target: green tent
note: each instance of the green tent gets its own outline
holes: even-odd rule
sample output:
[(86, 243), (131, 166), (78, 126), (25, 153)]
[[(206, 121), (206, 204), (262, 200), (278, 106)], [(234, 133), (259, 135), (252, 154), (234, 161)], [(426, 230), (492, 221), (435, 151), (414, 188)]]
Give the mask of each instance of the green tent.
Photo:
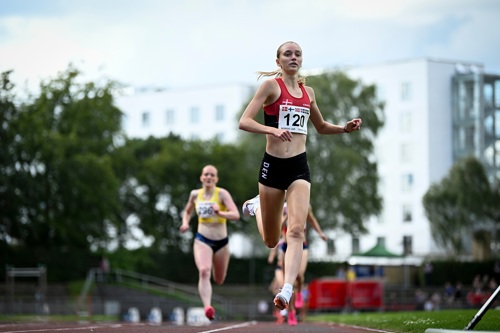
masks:
[(348, 260), (348, 263), (352, 265), (367, 265), (390, 266), (410, 265), (417, 266), (421, 265), (422, 261), (422, 258), (411, 256), (407, 256), (394, 253), (388, 250), (383, 243), (377, 242), (377, 244), (369, 250), (364, 252), (351, 255)]
[(363, 253), (357, 254), (357, 256), (368, 257), (376, 257), (395, 258), (400, 258), (404, 256), (393, 253), (386, 249), (386, 248), (383, 244), (377, 243), (374, 247), (367, 251)]

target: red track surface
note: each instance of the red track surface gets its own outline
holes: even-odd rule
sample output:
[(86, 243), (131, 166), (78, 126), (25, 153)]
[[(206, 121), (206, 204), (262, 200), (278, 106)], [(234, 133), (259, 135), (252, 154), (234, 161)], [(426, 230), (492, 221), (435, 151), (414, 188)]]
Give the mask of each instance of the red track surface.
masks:
[(49, 332), (59, 333), (72, 332), (76, 333), (85, 332), (110, 333), (215, 333), (219, 332), (230, 333), (289, 333), (293, 332), (302, 333), (348, 333), (387, 332), (378, 330), (357, 327), (343, 326), (325, 323), (300, 323), (296, 326), (280, 325), (273, 322), (261, 322), (252, 321), (243, 323), (231, 322), (215, 322), (205, 326), (178, 326), (168, 323), (160, 325), (152, 325), (144, 323), (60, 323), (48, 322), (0, 324), (0, 332), (7, 333), (40, 333)]

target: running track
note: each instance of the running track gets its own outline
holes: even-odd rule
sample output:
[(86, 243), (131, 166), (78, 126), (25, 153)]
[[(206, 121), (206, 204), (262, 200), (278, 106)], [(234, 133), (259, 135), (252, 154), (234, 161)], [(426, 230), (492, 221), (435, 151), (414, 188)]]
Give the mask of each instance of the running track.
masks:
[(344, 326), (328, 323), (300, 323), (296, 326), (280, 325), (273, 322), (264, 322), (250, 321), (241, 323), (233, 322), (217, 322), (204, 326), (178, 326), (168, 323), (160, 325), (153, 325), (145, 323), (56, 323), (52, 322), (48, 323), (41, 322), (25, 323), (0, 324), (0, 332), (7, 333), (81, 333), (85, 332), (108, 333), (219, 333), (217, 332), (227, 333), (307, 333), (389, 333), (386, 331), (357, 327), (349, 326)]

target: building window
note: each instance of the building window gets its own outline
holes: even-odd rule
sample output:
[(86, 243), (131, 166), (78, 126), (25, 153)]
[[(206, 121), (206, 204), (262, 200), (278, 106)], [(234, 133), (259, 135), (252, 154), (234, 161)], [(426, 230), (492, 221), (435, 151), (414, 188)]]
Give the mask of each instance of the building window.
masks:
[(405, 205), (407, 204), (403, 205), (402, 210), (403, 218), (403, 222), (411, 222), (412, 220), (412, 209), (410, 205)]
[(328, 239), (327, 242), (327, 255), (333, 256), (336, 252), (335, 243), (333, 239)]
[(411, 132), (411, 120), (412, 122), (411, 116), (411, 112), (407, 111), (400, 113), (400, 131), (403, 133), (407, 133)]
[(401, 85), (401, 100), (404, 101), (410, 101), (412, 96), (411, 95), (411, 83), (407, 82), (403, 82)]
[(493, 98), (493, 85), (491, 84), (485, 84), (483, 88), (483, 93), (485, 106), (490, 107), (491, 107), (494, 105)]
[(413, 182), (413, 175), (411, 174), (404, 174), (402, 178), (402, 191), (405, 192), (409, 192), (412, 190)]
[(192, 124), (196, 124), (200, 122), (200, 112), (198, 107), (192, 107), (190, 111), (190, 119)]
[(386, 241), (385, 237), (377, 237), (377, 245), (385, 247), (385, 243)]
[(458, 130), (458, 139), (457, 146), (460, 150), (469, 151), (473, 151), (475, 147), (475, 129), (474, 125), (469, 125)]
[(351, 245), (352, 249), (352, 253), (355, 254), (360, 253), (360, 242), (359, 238), (353, 236)]
[(469, 126), (465, 128), (465, 149), (469, 151), (473, 151), (475, 147), (475, 134), (476, 132), (474, 126)]
[(217, 122), (221, 122), (224, 121), (225, 115), (224, 105), (216, 105), (215, 110), (215, 119)]
[(412, 236), (403, 236), (403, 254), (406, 255), (412, 255), (413, 253)]
[(412, 145), (408, 143), (403, 143), (401, 146), (401, 162), (411, 162), (412, 160)]
[(166, 123), (167, 125), (171, 125), (175, 124), (175, 111), (172, 109), (167, 109), (166, 112)]
[(465, 132), (463, 128), (460, 128), (458, 131), (457, 136), (458, 138), (457, 143), (458, 149), (462, 150), (465, 149)]
[(495, 93), (494, 104), (496, 108), (500, 107), (500, 80), (495, 80), (494, 87)]
[(142, 126), (145, 127), (149, 127), (150, 125), (150, 121), (151, 121), (150, 117), (150, 113), (146, 111), (142, 113)]

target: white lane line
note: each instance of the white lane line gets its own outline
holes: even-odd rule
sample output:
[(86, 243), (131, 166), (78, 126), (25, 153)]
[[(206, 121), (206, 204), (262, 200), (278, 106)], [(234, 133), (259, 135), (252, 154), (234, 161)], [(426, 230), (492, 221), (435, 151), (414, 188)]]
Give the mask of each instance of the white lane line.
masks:
[(230, 326), (206, 331), (196, 332), (199, 333), (208, 333), (217, 332), (234, 329), (237, 328), (246, 327), (252, 325), (254, 325), (258, 322), (254, 321), (249, 321), (251, 322), (247, 322), (240, 324)]
[(102, 326), (89, 326), (85, 327), (81, 327), (61, 328), (57, 328), (37, 329), (22, 330), (12, 331), (4, 331), (4, 333), (17, 333), (36, 332), (45, 332), (64, 331), (83, 330), (91, 330), (95, 329), (102, 328)]
[(90, 330), (91, 332), (95, 329), (103, 328), (107, 327), (116, 328), (122, 327), (122, 325), (120, 324), (113, 324), (115, 325), (103, 326), (89, 326), (77, 327), (59, 328), (55, 328), (33, 329), (24, 330), (8, 331), (3, 331), (3, 333), (22, 333), (41, 332), (45, 332), (66, 331), (86, 330)]
[[(381, 333), (393, 333), (390, 331), (388, 331), (377, 329), (365, 327), (353, 325), (343, 324), (331, 324), (331, 326), (348, 327), (348, 328), (359, 329), (367, 331), (369, 331)], [(481, 333), (483, 333), (482, 331)]]

